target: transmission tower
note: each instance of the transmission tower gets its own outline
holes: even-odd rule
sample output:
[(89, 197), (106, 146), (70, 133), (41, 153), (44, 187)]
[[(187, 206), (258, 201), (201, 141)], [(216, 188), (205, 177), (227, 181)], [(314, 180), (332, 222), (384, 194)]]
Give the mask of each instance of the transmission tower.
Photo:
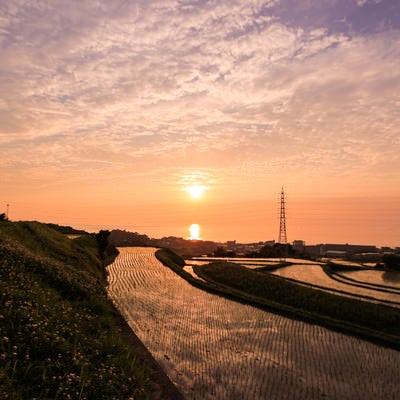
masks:
[(278, 242), (282, 244), (286, 244), (287, 242), (286, 227), (286, 204), (285, 195), (283, 187), (282, 188), (281, 192), (280, 209), (280, 224), (279, 237)]

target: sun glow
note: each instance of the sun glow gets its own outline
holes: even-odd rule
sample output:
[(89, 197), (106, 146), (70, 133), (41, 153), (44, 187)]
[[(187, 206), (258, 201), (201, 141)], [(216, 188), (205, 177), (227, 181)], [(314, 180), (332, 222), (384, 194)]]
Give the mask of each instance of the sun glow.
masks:
[(203, 195), (205, 190), (208, 188), (202, 185), (190, 185), (186, 187), (185, 188), (185, 189), (189, 194), (192, 198), (197, 199), (201, 197)]
[(189, 228), (190, 235), (189, 239), (192, 240), (200, 240), (200, 226), (197, 224), (191, 224)]
[(182, 172), (179, 182), (182, 191), (184, 191), (194, 200), (200, 199), (204, 196), (206, 191), (208, 191), (212, 189), (215, 182), (210, 172), (208, 171), (202, 171), (193, 170), (189, 171)]

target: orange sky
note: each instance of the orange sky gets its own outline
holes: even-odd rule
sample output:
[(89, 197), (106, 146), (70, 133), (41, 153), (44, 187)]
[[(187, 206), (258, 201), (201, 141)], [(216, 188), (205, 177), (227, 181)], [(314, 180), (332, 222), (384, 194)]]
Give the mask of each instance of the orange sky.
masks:
[[(287, 197), (287, 240), (302, 239), (311, 244), (327, 242), (400, 246), (400, 68), (400, 4), (391, 0), (335, 0), (314, 2), (281, 0), (223, 0), (215, 2), (144, 1), (82, 2), (74, 8), (65, 0), (29, 4), (15, 0), (0, 5), (0, 169), (1, 187), (0, 208), (10, 204), (10, 219), (52, 222), (95, 231), (101, 229), (122, 228), (158, 237), (173, 235), (188, 238), (190, 224), (199, 223), (201, 238), (213, 240), (264, 241), (278, 238), (280, 189), (284, 186)], [(185, 188), (196, 185), (205, 189), (195, 200)]]

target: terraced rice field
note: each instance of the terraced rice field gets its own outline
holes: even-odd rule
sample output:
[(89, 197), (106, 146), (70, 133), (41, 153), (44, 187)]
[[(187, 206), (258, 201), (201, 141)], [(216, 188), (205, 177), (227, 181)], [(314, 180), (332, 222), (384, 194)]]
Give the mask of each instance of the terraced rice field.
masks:
[(396, 399), (400, 391), (399, 352), (316, 326), (286, 318), (210, 294), (193, 287), (158, 261), (154, 255), (155, 248), (120, 248), (120, 254), (109, 268), (109, 292), (135, 332), (187, 399), (219, 399), (223, 400), (244, 399)]
[[(264, 267), (269, 266), (278, 266), (282, 261), (278, 258), (244, 258), (236, 257), (232, 258), (222, 257), (194, 257), (191, 259), (186, 261), (187, 264), (193, 265), (202, 265), (207, 264), (214, 261), (225, 261), (230, 262), (237, 263), (250, 269), (255, 269)], [(285, 262), (286, 261), (299, 264), (310, 265), (320, 265), (321, 263), (316, 262), (308, 260), (295, 259), (289, 258), (285, 258)]]
[[(353, 297), (360, 296), (364, 296), (375, 299), (379, 302), (390, 305), (394, 307), (400, 307), (400, 288), (392, 287), (383, 283), (379, 286), (379, 271), (357, 271), (359, 279), (365, 279), (369, 278), (370, 284), (363, 284), (362, 280), (353, 279), (352, 281), (344, 278), (351, 273), (347, 272), (345, 273), (341, 272), (335, 275), (338, 279), (333, 279), (325, 273), (321, 266), (315, 265), (292, 265), (287, 267), (283, 267), (271, 272), (276, 275), (324, 288), (329, 291), (333, 289), (342, 292), (342, 294), (347, 293)], [(385, 291), (380, 290), (385, 289)]]
[(383, 285), (381, 286), (396, 288), (400, 291), (400, 272), (392, 271), (383, 271), (375, 270), (377, 271), (367, 270), (357, 270), (353, 271), (341, 271), (336, 274), (342, 276), (345, 278), (349, 278), (356, 281), (376, 285)]
[[(322, 267), (322, 263), (298, 259), (288, 258), (284, 260), (294, 263), (293, 265), (282, 267), (272, 271), (270, 273), (286, 278), (317, 287), (322, 290), (333, 292), (336, 294), (345, 295), (349, 297), (361, 298), (362, 300), (380, 303), (400, 308), (400, 273), (375, 270), (361, 270), (351, 271), (341, 270), (333, 274), (334, 279), (326, 274)], [(230, 261), (241, 265), (250, 269), (256, 269), (265, 266), (277, 266), (280, 261), (275, 258), (263, 258), (259, 259), (249, 258), (224, 258), (198, 257), (186, 262), (191, 265), (203, 265), (213, 261)], [(335, 260), (336, 264), (352, 265), (360, 267), (360, 263), (352, 263), (343, 261)], [(195, 274), (191, 271), (187, 271), (193, 274)]]

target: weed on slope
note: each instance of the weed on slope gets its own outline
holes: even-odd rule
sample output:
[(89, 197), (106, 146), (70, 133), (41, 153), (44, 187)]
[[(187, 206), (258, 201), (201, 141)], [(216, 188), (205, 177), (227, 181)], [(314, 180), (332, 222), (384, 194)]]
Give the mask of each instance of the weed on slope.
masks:
[[(18, 399), (144, 399), (151, 397), (151, 385), (146, 370), (123, 340), (113, 324), (113, 318), (115, 311), (107, 299), (106, 292), (99, 279), (96, 275), (78, 267), (79, 259), (71, 264), (59, 262), (60, 257), (68, 259), (68, 254), (62, 254), (56, 259), (45, 255), (37, 256), (15, 239), (9, 240), (10, 234), (4, 234), (0, 226), (0, 397)], [(92, 258), (90, 251), (82, 259), (87, 260)], [(68, 248), (67, 242), (62, 245)]]

